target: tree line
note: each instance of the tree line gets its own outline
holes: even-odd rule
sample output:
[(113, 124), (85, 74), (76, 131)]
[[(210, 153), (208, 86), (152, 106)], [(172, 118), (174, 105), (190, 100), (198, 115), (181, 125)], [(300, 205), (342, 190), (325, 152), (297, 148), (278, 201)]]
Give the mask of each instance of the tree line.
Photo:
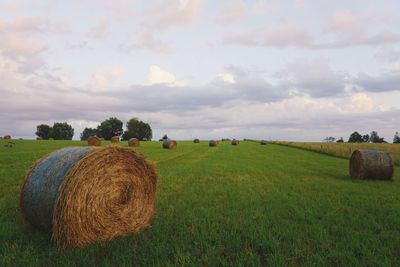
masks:
[[(387, 143), (389, 142), (385, 141), (383, 137), (380, 137), (377, 131), (373, 131), (369, 134), (365, 134), (363, 135), (355, 131), (350, 136), (348, 140), (348, 143)], [(343, 138), (342, 137), (336, 140), (336, 138), (332, 137), (326, 137), (323, 141), (330, 142), (335, 142), (335, 140), (339, 143), (344, 142)], [(393, 143), (400, 143), (400, 136), (399, 132), (396, 132), (393, 138)]]
[[(80, 140), (85, 140), (91, 136), (97, 136), (106, 140), (110, 140), (114, 136), (118, 136), (122, 137), (122, 140), (128, 140), (131, 138), (137, 138), (140, 140), (152, 140), (152, 130), (149, 124), (142, 121), (137, 118), (130, 119), (126, 124), (126, 130), (124, 131), (122, 121), (115, 117), (112, 117), (103, 121), (95, 128), (85, 128), (80, 135)], [(37, 126), (37, 130), (35, 134), (40, 138), (46, 140), (52, 139), (57, 140), (72, 140), (74, 133), (72, 126), (65, 122), (55, 122), (52, 127), (46, 124), (41, 124)]]

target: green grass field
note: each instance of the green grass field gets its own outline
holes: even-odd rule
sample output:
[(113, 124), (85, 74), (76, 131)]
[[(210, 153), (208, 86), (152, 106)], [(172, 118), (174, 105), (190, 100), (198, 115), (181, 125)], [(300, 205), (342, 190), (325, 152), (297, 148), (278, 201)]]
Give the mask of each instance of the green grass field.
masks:
[(53, 150), (67, 146), (86, 145), (78, 141), (13, 141), (17, 144), (12, 148), (3, 147), (5, 140), (0, 140), (0, 266), (233, 266), (400, 266), (400, 167), (395, 167), (394, 182), (350, 180), (348, 173), (348, 160), (290, 147), (275, 145), (262, 146), (254, 142), (242, 142), (238, 147), (223, 142), (220, 147), (210, 148), (207, 143), (178, 142), (177, 151), (162, 150), (160, 142), (144, 142), (136, 149), (156, 164), (158, 175), (156, 213), (151, 222), (151, 227), (138, 235), (119, 238), (107, 243), (94, 245), (84, 249), (61, 251), (51, 241), (51, 235), (32, 229), (24, 222), (18, 209), (19, 186), (26, 171), (34, 161)]

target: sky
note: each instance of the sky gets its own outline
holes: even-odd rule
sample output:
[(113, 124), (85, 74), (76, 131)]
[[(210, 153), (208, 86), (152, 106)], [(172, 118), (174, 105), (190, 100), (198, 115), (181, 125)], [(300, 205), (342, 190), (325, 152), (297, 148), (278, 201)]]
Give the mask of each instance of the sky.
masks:
[(194, 139), (244, 138), (301, 141), (321, 141), (328, 136), (348, 138), (352, 132), (369, 133), (374, 130), (391, 142), (396, 131), (400, 131), (400, 5), (398, 0), (373, 1), (361, 0), (337, 1), (300, 0), (238, 1), (173, 0), (142, 1), (138, 0), (74, 0), (68, 1), (0, 0), (0, 136), (9, 135), (18, 138), (35, 138), (36, 126), (43, 123), (51, 125), (55, 122), (67, 122), (74, 127), (76, 140), (85, 127), (95, 127), (106, 118), (117, 117), (125, 123), (131, 118), (138, 118), (152, 125), (154, 140), (165, 134), (174, 139)]

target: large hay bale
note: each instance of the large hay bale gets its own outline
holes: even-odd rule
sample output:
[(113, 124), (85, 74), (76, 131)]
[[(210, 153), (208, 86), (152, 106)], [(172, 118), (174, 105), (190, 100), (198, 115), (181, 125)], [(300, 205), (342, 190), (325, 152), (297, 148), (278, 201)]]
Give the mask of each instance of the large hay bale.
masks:
[(11, 136), (10, 135), (6, 135), (2, 138), (7, 139), (11, 139)]
[(217, 147), (219, 144), (219, 142), (215, 140), (210, 140), (209, 142), (209, 146), (212, 147)]
[(177, 142), (174, 140), (169, 139), (165, 139), (163, 142), (163, 148), (166, 149), (171, 149), (175, 150), (177, 146)]
[(260, 144), (263, 145), (267, 145), (267, 141), (265, 140), (261, 140)]
[(120, 137), (118, 136), (115, 136), (111, 137), (111, 142), (114, 143), (118, 143), (120, 141)]
[(235, 139), (233, 139), (231, 143), (233, 145), (239, 145), (240, 141)]
[(351, 178), (362, 179), (393, 180), (393, 174), (394, 170), (393, 166), (393, 162), (390, 156), (387, 152), (383, 151), (369, 150), (360, 150), (362, 149), (353, 151), (350, 161), (349, 170)]
[(83, 247), (96, 242), (106, 241), (118, 236), (122, 236), (138, 232), (148, 226), (154, 211), (154, 206), (157, 177), (153, 166), (147, 162), (143, 156), (127, 148), (111, 146), (107, 147), (73, 147), (61, 149), (46, 156), (33, 165), (25, 177), (21, 190), (20, 199), (20, 205), (22, 213), (29, 223), (38, 228), (52, 232), (53, 238), (58, 245), (63, 248)]
[(128, 146), (131, 147), (136, 147), (140, 146), (140, 142), (139, 139), (135, 138), (130, 138), (128, 141)]
[(196, 140), (195, 138), (193, 142), (196, 143), (200, 143), (200, 141), (197, 137)]
[(99, 137), (95, 136), (91, 136), (87, 138), (87, 142), (89, 146), (101, 146), (101, 139)]

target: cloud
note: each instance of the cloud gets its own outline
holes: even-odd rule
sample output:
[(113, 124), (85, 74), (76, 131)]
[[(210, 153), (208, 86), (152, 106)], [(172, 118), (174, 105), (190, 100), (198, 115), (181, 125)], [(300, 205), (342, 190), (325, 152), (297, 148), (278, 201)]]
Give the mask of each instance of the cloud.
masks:
[(160, 31), (168, 28), (174, 26), (182, 26), (190, 24), (196, 21), (200, 18), (200, 12), (202, 7), (203, 1), (201, 0), (169, 0), (165, 1), (161, 0), (156, 0), (148, 9), (144, 10), (142, 17), (143, 24), (150, 28), (154, 30)]
[(104, 69), (99, 69), (94, 73), (93, 77), (94, 83), (96, 90), (106, 90), (111, 88), (115, 88), (119, 81), (120, 80), (124, 77), (125, 73), (125, 72), (122, 68), (118, 66), (108, 68)]
[(353, 79), (354, 84), (360, 86), (363, 90), (373, 92), (399, 91), (400, 91), (400, 72), (395, 73), (388, 73), (382, 74), (378, 76), (372, 76), (365, 73), (359, 73), (357, 77)]
[(303, 27), (297, 24), (293, 23), (282, 23), (282, 24), (266, 26), (245, 34), (239, 34), (227, 36), (223, 39), (223, 44), (233, 44), (251, 46), (260, 46), (283, 47), (310, 47), (312, 44), (312, 38)]
[(277, 7), (277, 3), (269, 3), (258, 1), (254, 3), (250, 3), (243, 1), (231, 1), (223, 5), (221, 9), (215, 17), (214, 20), (215, 23), (223, 25), (239, 23), (246, 18), (251, 16), (263, 14), (264, 15), (269, 12), (276, 11)]
[(184, 86), (186, 83), (183, 81), (177, 80), (177, 78), (172, 74), (167, 71), (160, 68), (159, 66), (154, 65), (149, 68), (145, 83), (147, 85), (155, 85), (160, 84), (173, 87), (178, 86)]
[(225, 82), (233, 84), (237, 82), (236, 81), (233, 75), (228, 73), (221, 73), (216, 76)]
[(166, 43), (158, 39), (154, 38), (153, 34), (148, 32), (145, 32), (140, 35), (136, 36), (138, 40), (133, 42), (133, 44), (120, 44), (119, 46), (119, 50), (124, 53), (128, 53), (134, 50), (147, 50), (162, 54), (167, 54), (171, 52), (172, 48)]
[(89, 31), (88, 36), (92, 37), (93, 38), (97, 38), (99, 39), (105, 37), (106, 34), (110, 26), (110, 22), (108, 18), (103, 18), (105, 17), (101, 18), (97, 21), (97, 22)]

